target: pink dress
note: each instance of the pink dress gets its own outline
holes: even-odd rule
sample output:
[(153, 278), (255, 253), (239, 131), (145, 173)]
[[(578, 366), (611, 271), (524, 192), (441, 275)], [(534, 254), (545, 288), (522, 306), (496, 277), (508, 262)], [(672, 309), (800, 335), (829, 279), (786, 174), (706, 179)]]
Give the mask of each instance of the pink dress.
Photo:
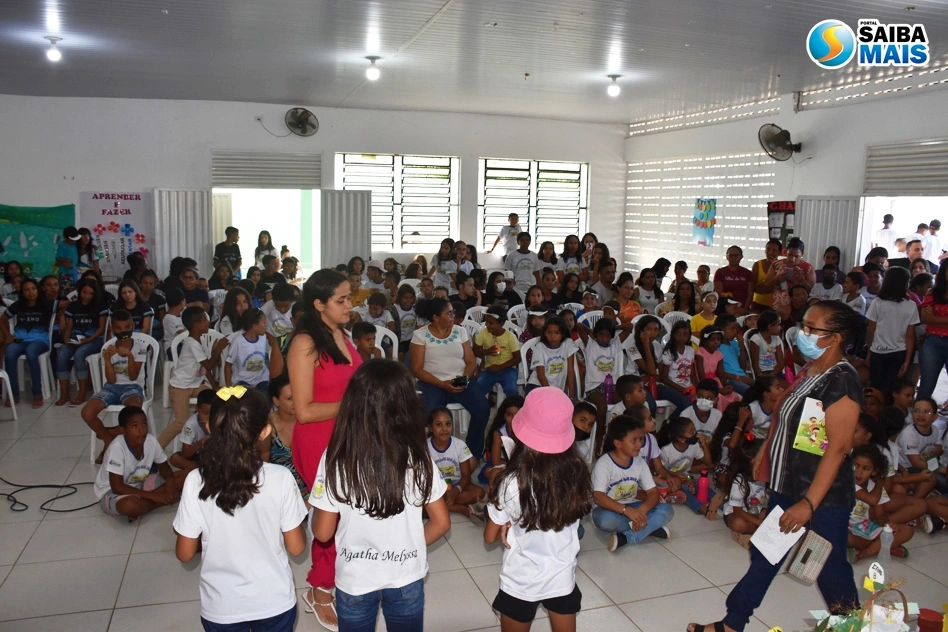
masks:
[[(292, 457), (295, 468), (305, 483), (311, 488), (315, 479), (320, 461), (327, 448), (334, 428), (335, 418), (324, 421), (302, 424), (297, 422), (293, 430), (293, 440)], [(319, 403), (340, 402), (353, 374), (363, 361), (347, 337), (346, 342), (353, 364), (337, 364), (325, 355), (321, 356), (313, 374), (313, 401)], [(334, 584), (336, 553), (334, 540), (327, 543), (312, 541), (312, 566), (307, 576), (307, 582), (314, 587), (332, 588)]]
[[(720, 389), (722, 385), (716, 374), (719, 363), (723, 361), (723, 354), (718, 350), (713, 354), (709, 353), (705, 348), (699, 347), (696, 352), (696, 356), (702, 359), (705, 375), (698, 375), (699, 379), (703, 379), (707, 378), (714, 379), (718, 384)], [(736, 391), (728, 395), (719, 394), (716, 408), (723, 412), (730, 403), (741, 401), (741, 397)]]

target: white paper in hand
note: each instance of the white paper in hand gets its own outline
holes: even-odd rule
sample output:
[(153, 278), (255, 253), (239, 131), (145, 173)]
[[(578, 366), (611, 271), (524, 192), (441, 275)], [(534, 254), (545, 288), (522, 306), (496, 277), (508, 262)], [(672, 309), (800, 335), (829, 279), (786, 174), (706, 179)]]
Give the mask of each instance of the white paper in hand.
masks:
[(773, 565), (778, 564), (790, 549), (804, 534), (806, 529), (802, 527), (795, 533), (783, 533), (780, 529), (779, 521), (784, 512), (781, 507), (775, 507), (770, 512), (751, 538), (751, 542), (767, 559)]

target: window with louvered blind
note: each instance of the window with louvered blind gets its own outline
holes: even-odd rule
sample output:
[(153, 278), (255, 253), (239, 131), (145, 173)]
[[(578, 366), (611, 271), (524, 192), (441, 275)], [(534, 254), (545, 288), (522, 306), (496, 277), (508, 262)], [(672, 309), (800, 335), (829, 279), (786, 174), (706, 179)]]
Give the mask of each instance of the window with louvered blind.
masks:
[(588, 200), (588, 164), (582, 163), (480, 158), (478, 180), (479, 245), (485, 250), (490, 249), (503, 226), (508, 225), (509, 213), (518, 213), (521, 227), (532, 235), (532, 249), (536, 250), (542, 241), (552, 241), (559, 251), (564, 238), (572, 233), (580, 236), (586, 231)]
[(337, 190), (369, 190), (372, 194), (372, 249), (384, 251), (423, 250), (435, 250), (445, 237), (457, 238), (459, 207), (459, 157), (340, 153), (335, 155), (335, 186)]
[[(625, 265), (636, 273), (662, 257), (671, 261), (684, 260), (689, 263), (688, 278), (695, 278), (697, 267), (705, 263), (713, 271), (726, 264), (725, 252), (730, 245), (739, 245), (744, 251), (743, 265), (748, 268), (763, 255), (767, 238), (767, 202), (776, 199), (774, 162), (763, 152), (676, 158), (632, 163), (628, 164), (625, 227)], [(717, 209), (714, 245), (710, 247), (692, 243), (692, 224), (696, 198), (717, 198)], [(599, 237), (608, 244), (608, 238)]]

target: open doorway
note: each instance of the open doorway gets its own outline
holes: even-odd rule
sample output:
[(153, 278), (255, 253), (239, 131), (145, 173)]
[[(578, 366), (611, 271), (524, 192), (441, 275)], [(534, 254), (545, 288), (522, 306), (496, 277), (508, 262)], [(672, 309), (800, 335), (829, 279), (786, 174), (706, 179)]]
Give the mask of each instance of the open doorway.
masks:
[[(924, 196), (910, 197), (864, 197), (864, 225), (859, 263), (864, 260), (875, 239), (876, 232), (883, 228), (883, 219), (886, 214), (890, 214), (895, 218), (891, 228), (895, 229), (899, 238), (904, 238), (916, 232), (917, 226), (922, 223), (928, 224), (932, 219), (942, 219), (948, 208), (948, 197), (938, 196)], [(889, 258), (905, 257), (904, 253), (890, 253)]]
[(320, 259), (318, 232), (320, 199), (319, 190), (301, 189), (213, 188), (214, 216), (213, 227), (216, 240), (223, 241), (225, 228), (230, 225), (239, 229), (242, 259), (241, 276), (246, 278), (247, 270), (254, 265), (254, 255), (260, 231), (268, 231), (272, 238), (274, 247), (278, 252), (285, 245), (291, 254), (299, 259), (304, 276), (318, 268)]

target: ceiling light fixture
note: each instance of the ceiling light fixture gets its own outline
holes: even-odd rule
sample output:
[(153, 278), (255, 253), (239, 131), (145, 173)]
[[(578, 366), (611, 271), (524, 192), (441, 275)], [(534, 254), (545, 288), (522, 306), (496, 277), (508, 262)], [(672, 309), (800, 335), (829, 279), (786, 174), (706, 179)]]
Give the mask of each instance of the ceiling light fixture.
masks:
[(62, 38), (54, 36), (47, 36), (43, 39), (49, 40), (51, 45), (45, 56), (52, 62), (57, 62), (61, 60), (62, 56), (60, 51), (57, 46), (57, 42), (62, 40)]
[(607, 76), (613, 81), (607, 88), (607, 94), (611, 97), (617, 97), (621, 92), (621, 87), (617, 84), (617, 80), (621, 75), (612, 74)]
[(370, 67), (366, 69), (366, 78), (371, 81), (375, 81), (379, 79), (380, 75), (380, 69), (375, 65), (376, 61), (381, 58), (377, 56), (368, 56), (366, 57), (370, 62)]

